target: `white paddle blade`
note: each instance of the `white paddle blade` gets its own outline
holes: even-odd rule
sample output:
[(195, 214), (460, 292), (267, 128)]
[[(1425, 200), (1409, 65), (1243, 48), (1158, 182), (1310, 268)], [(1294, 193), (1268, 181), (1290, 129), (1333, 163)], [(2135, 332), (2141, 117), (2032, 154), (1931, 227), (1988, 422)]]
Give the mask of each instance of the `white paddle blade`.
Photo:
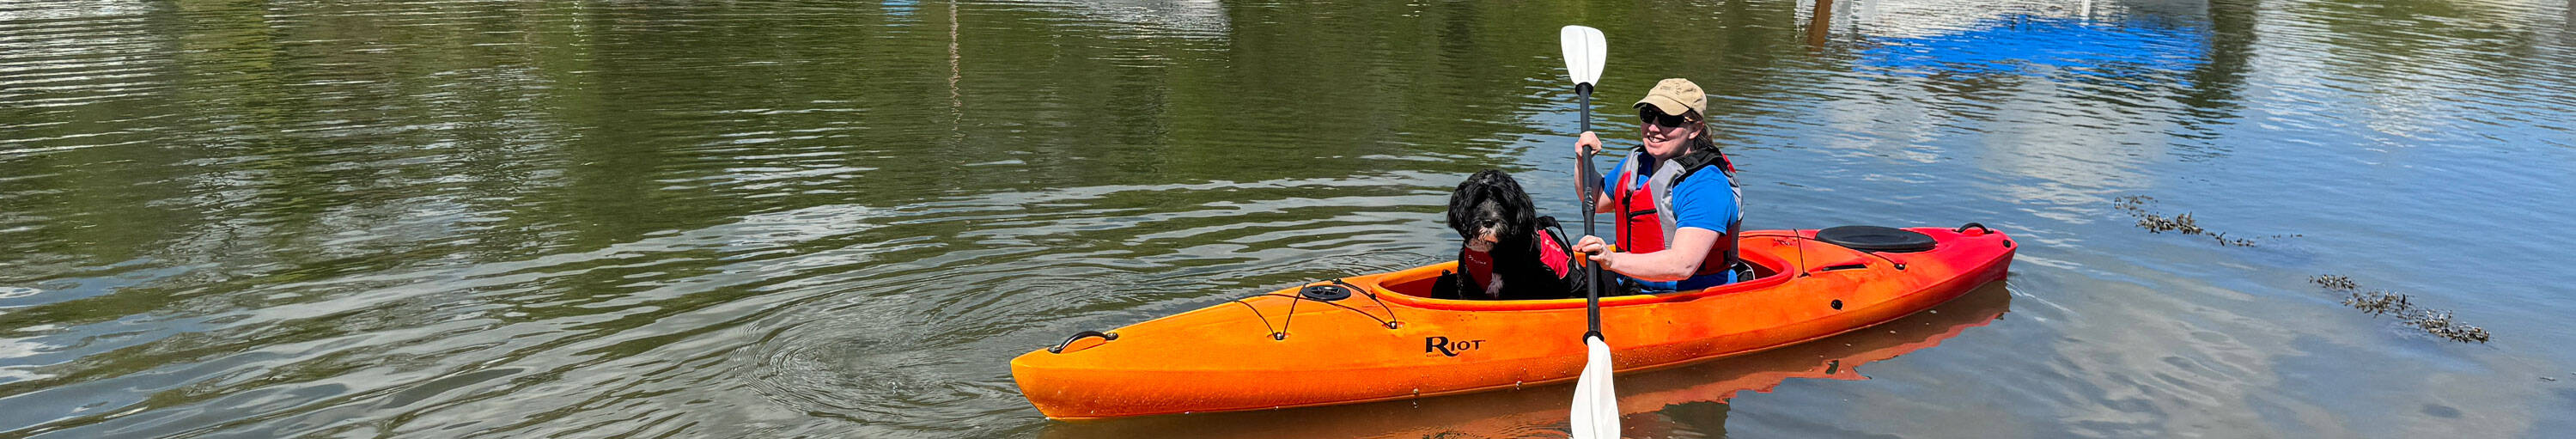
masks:
[(1578, 25), (1569, 25), (1560, 29), (1561, 44), (1569, 76), (1575, 84), (1597, 84), (1597, 80), (1606, 60), (1606, 42), (1601, 32), (1594, 28)]
[(1587, 361), (1579, 376), (1572, 403), (1571, 418), (1571, 436), (1576, 439), (1614, 439), (1620, 437), (1620, 414), (1612, 381), (1613, 367), (1609, 348), (1601, 338), (1586, 336), (1585, 340), (1587, 347)]

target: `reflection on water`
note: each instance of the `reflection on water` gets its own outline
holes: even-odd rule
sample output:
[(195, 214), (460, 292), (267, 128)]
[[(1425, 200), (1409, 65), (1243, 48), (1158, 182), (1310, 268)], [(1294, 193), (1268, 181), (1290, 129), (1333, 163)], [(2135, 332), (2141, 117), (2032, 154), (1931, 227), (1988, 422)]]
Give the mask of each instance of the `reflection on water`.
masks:
[[(1557, 217), (1574, 208), (1565, 140), (1576, 115), (1558, 70), (1555, 28), (1576, 21), (1604, 29), (1612, 45), (1599, 128), (1619, 143), (1636, 127), (1615, 104), (1663, 77), (1686, 76), (1709, 88), (1715, 130), (1741, 166), (1750, 228), (1986, 223), (2020, 237), (2009, 318), (1956, 338), (1906, 329), (1740, 359), (1622, 379), (1632, 422), (1649, 435), (2162, 436), (2543, 436), (2576, 428), (2576, 340), (2560, 290), (2576, 273), (2547, 258), (2576, 242), (2541, 230), (2576, 227), (2560, 198), (2576, 191), (2576, 34), (2563, 1), (2245, 0), (1650, 2), (1643, 7), (1562, 2), (528, 2), (473, 0), (412, 2), (34, 0), (0, 4), (0, 437), (717, 436), (1004, 437), (1174, 432), (1263, 434), (1233, 424), (1325, 435), (1547, 434), (1562, 399), (1550, 388), (1390, 404), (1089, 425), (1044, 422), (1008, 381), (1006, 359), (1080, 328), (1116, 326), (1295, 283), (1412, 266), (1454, 254), (1439, 211), (1458, 178), (1485, 167), (1513, 171)], [(2409, 334), (2348, 310), (2305, 280), (2323, 272), (2394, 290), (2494, 331), (2493, 344), (2462, 346)], [(2111, 200), (2143, 194), (2212, 228), (2299, 235), (2251, 249), (2135, 230)], [(1909, 319), (1954, 327), (1983, 311)], [(1863, 361), (1876, 379), (1859, 382), (1784, 377), (1851, 377)], [(1856, 348), (1934, 342), (1941, 348), (1907, 352)]]

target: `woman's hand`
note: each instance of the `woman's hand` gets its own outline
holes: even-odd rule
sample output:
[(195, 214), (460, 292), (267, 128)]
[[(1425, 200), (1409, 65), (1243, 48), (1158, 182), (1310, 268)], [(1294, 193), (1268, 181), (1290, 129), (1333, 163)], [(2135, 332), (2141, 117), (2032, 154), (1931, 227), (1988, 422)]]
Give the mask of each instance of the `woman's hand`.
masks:
[(1573, 247), (1573, 251), (1586, 254), (1588, 259), (1596, 263), (1606, 261), (1611, 250), (1604, 239), (1588, 235), (1581, 238)]
[[(1577, 194), (1593, 194), (1591, 195), (1578, 195), (1595, 197), (1591, 204), (1593, 213), (1613, 212), (1609, 197), (1600, 191), (1601, 178), (1595, 169), (1579, 169), (1576, 173)], [(1597, 154), (1602, 148), (1602, 143), (1593, 131), (1585, 131), (1580, 134), (1576, 143), (1577, 148), (1576, 157), (1583, 157), (1590, 154)]]

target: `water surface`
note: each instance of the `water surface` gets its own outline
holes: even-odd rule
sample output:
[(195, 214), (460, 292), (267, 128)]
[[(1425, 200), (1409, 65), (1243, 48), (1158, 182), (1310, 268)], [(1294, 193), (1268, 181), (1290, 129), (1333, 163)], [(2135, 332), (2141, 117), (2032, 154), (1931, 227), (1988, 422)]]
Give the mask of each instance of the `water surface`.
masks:
[[(1617, 143), (1634, 142), (1635, 118), (1621, 105), (1664, 77), (1688, 77), (1708, 88), (1718, 136), (1742, 168), (1748, 228), (1988, 223), (2024, 242), (2008, 285), (1900, 324), (1781, 352), (1621, 379), (1632, 436), (2175, 437), (2548, 437), (2576, 429), (2576, 301), (2568, 298), (2576, 145), (2576, 10), (2557, 0), (1876, 1), (1570, 2), (413, 2), (30, 0), (0, 4), (0, 437), (1073, 437), (1162, 435), (1527, 436), (1562, 428), (1562, 387), (1366, 406), (1086, 424), (1047, 422), (1016, 393), (1006, 359), (1080, 330), (1109, 328), (1301, 282), (1434, 263), (1457, 245), (1440, 220), (1448, 188), (1479, 168), (1512, 171), (1558, 216), (1572, 211), (1574, 96), (1560, 77), (1556, 27), (1575, 22), (1603, 28), (1612, 48), (1595, 123)], [(2338, 274), (2493, 331), (2490, 344), (2448, 342), (2351, 309), (2309, 277)], [(2256, 247), (2139, 229), (2114, 200), (2135, 194)]]

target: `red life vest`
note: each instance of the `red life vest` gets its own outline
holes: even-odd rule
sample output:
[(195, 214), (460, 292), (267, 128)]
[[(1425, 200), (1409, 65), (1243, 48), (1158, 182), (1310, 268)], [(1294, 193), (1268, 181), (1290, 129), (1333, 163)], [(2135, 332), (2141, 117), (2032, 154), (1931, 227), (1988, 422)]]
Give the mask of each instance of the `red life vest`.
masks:
[[(1653, 201), (1652, 191), (1647, 185), (1635, 184), (1634, 166), (1623, 166), (1617, 180), (1618, 184), (1612, 193), (1617, 207), (1616, 234), (1619, 251), (1635, 253), (1648, 253), (1662, 250), (1667, 243), (1659, 217), (1661, 212)], [(1641, 151), (1630, 158), (1652, 158)]]
[[(1538, 239), (1534, 241), (1538, 250), (1542, 263), (1552, 270), (1555, 275), (1561, 278), (1570, 273), (1569, 268), (1572, 258), (1566, 247), (1548, 229), (1537, 230)], [(1494, 259), (1489, 252), (1481, 252), (1470, 249), (1462, 249), (1459, 264), (1461, 272), (1480, 282), (1484, 279), (1489, 279), (1493, 272)]]
[[(1660, 163), (1655, 174), (1649, 177), (1647, 184), (1636, 184), (1637, 161), (1656, 159), (1641, 147), (1634, 150), (1617, 175), (1617, 186), (1610, 191), (1620, 219), (1615, 221), (1619, 251), (1633, 253), (1651, 253), (1669, 248), (1677, 220), (1668, 200), (1671, 188), (1693, 172), (1708, 166), (1719, 166), (1722, 171), (1732, 173), (1732, 166), (1720, 152), (1692, 152), (1681, 158)], [(1735, 262), (1740, 223), (1731, 220), (1719, 240), (1713, 246), (1693, 275), (1724, 274)]]

